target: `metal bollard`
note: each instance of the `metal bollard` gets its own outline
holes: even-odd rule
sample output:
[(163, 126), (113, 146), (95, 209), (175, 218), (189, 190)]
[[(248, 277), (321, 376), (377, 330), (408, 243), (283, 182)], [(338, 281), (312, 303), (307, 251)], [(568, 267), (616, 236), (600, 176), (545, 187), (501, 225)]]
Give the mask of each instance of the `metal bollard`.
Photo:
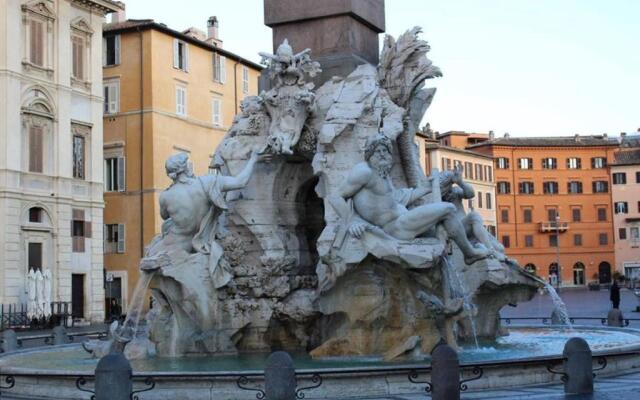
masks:
[(593, 394), (593, 380), (592, 357), (592, 353), (588, 344), (583, 338), (575, 337), (568, 340), (565, 345), (563, 353), (564, 361), (564, 371), (566, 378), (564, 385), (564, 390), (566, 394)]
[(67, 333), (65, 328), (62, 326), (57, 326), (53, 328), (53, 345), (61, 345), (70, 343), (70, 340)]
[(459, 360), (456, 351), (445, 343), (437, 346), (432, 353), (432, 370), (431, 374), (432, 396), (433, 400), (460, 400), (460, 375)]
[(15, 331), (11, 329), (6, 329), (2, 334), (0, 349), (5, 353), (15, 351), (19, 348), (18, 342), (17, 335)]
[(131, 379), (132, 373), (132, 369), (130, 363), (122, 353), (112, 353), (105, 356), (99, 361), (95, 371), (95, 400), (130, 400), (133, 388)]
[(617, 327), (623, 327), (623, 315), (620, 309), (612, 309), (608, 312), (607, 319), (607, 324), (608, 326)]
[(265, 388), (266, 400), (296, 400), (296, 382), (295, 371), (291, 357), (287, 352), (282, 351), (278, 351), (271, 354), (267, 360), (265, 370)]

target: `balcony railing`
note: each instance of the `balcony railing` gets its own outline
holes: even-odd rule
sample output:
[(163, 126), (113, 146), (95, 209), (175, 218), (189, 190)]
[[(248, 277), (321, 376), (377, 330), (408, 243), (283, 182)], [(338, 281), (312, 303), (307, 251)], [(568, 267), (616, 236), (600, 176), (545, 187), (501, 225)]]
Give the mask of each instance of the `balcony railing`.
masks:
[(569, 228), (569, 224), (566, 222), (561, 222), (549, 221), (547, 222), (540, 222), (539, 224), (539, 228), (540, 232), (545, 233), (566, 232)]

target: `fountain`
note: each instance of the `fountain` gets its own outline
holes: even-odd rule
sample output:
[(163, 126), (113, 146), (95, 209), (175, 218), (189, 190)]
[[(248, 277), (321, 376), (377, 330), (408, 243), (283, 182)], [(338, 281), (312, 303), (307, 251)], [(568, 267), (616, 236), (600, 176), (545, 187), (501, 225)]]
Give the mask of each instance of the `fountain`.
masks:
[[(149, 245), (139, 267), (142, 273), (127, 320), (120, 328), (114, 324), (110, 341), (87, 343), (84, 348), (98, 358), (111, 351), (124, 351), (138, 374), (154, 375), (169, 387), (189, 389), (189, 398), (209, 398), (210, 390), (196, 382), (203, 370), (221, 374), (216, 391), (232, 397), (235, 389), (228, 376), (250, 374), (262, 368), (268, 352), (283, 349), (293, 353), (297, 368), (337, 374), (348, 368), (352, 373), (328, 389), (345, 397), (417, 391), (406, 378), (407, 368), (428, 362), (431, 350), (442, 340), (460, 351), (462, 362), (475, 362), (558, 356), (568, 334), (586, 337), (595, 352), (611, 348), (626, 349), (640, 347), (640, 333), (627, 330), (522, 328), (507, 330), (500, 325), (499, 312), (504, 305), (530, 300), (545, 283), (507, 258), (501, 245), (487, 232), (477, 212), (465, 212), (461, 202), (476, 195), (459, 170), (438, 172), (426, 177), (417, 160), (414, 133), (436, 91), (423, 87), (425, 80), (442, 75), (426, 56), (430, 46), (419, 38), (420, 29), (414, 28), (395, 40), (387, 35), (379, 66), (361, 65), (345, 78), (334, 77), (316, 89), (307, 80), (322, 71), (307, 49), (296, 54), (285, 40), (274, 54), (262, 54), (273, 84), (269, 91), (245, 98), (229, 132), (215, 152), (214, 165), (220, 173), (195, 177), (184, 152), (167, 159), (166, 172), (174, 183), (159, 196), (163, 230)], [(0, 357), (1, 374), (38, 370), (57, 387), (66, 387), (45, 373), (49, 370), (85, 373), (95, 368), (96, 360), (77, 346), (33, 351)], [(156, 306), (149, 312), (142, 336), (138, 325), (146, 292), (150, 290)], [(504, 366), (501, 374), (511, 373), (509, 384), (523, 382), (522, 371)], [(375, 381), (383, 374), (389, 374), (383, 389)]]

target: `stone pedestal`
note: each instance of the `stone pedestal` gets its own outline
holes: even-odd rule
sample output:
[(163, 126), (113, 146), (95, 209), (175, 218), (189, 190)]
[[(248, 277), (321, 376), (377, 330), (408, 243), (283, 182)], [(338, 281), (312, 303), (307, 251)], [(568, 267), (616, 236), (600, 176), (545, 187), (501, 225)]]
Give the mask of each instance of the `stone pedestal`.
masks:
[(613, 309), (609, 310), (607, 317), (607, 326), (622, 327), (623, 325), (623, 316), (622, 312), (618, 309)]
[(274, 50), (286, 38), (291, 46), (298, 51), (307, 48), (311, 48), (313, 59), (321, 63), (323, 71), (314, 81), (318, 85), (337, 75), (345, 77), (361, 64), (369, 63), (378, 65), (379, 51), (378, 34), (385, 31), (384, 0), (324, 0), (320, 2), (313, 0), (264, 0), (265, 24), (273, 29)]
[(586, 395), (594, 393), (593, 392), (592, 353), (587, 342), (583, 338), (575, 337), (568, 340), (565, 345), (563, 353), (564, 360), (564, 371), (567, 377), (564, 383), (564, 389), (566, 394)]

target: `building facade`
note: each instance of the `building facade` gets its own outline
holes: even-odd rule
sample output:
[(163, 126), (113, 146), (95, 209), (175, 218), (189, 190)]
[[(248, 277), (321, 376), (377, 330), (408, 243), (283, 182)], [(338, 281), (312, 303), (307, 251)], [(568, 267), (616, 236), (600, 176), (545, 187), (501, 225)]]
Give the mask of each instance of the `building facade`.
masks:
[(127, 311), (128, 302), (138, 279), (138, 266), (146, 244), (160, 231), (162, 222), (158, 207), (159, 194), (171, 183), (165, 172), (164, 162), (169, 156), (178, 152), (188, 152), (195, 173), (199, 175), (207, 173), (214, 152), (239, 109), (240, 102), (245, 96), (256, 95), (261, 66), (253, 63), (221, 48), (222, 42), (217, 36), (218, 21), (213, 17), (208, 20), (208, 34), (192, 28), (180, 33), (152, 20), (126, 20), (120, 14), (116, 20), (104, 27), (104, 132), (105, 198), (104, 233), (105, 263), (107, 274), (106, 294), (107, 304), (117, 302), (123, 313)]
[(616, 271), (623, 274), (628, 278), (640, 281), (640, 148), (623, 148), (616, 152), (614, 162), (610, 167), (612, 186), (613, 219), (615, 239)]
[(612, 187), (608, 167), (614, 160), (614, 153), (618, 146), (617, 140), (602, 136), (588, 136), (533, 138), (512, 138), (505, 136), (470, 145), (469, 149), (494, 157), (497, 198), (498, 238), (505, 245), (508, 255), (518, 260), (521, 265), (555, 284), (565, 286), (584, 286), (591, 280), (606, 284), (611, 281), (615, 261), (611, 191)]
[[(72, 314), (76, 318), (100, 322), (104, 317), (103, 257), (101, 224), (103, 219), (102, 122), (102, 26), (105, 14), (120, 10), (124, 5), (108, 0), (38, 0), (30, 1), (6, 0), (0, 8), (0, 135), (0, 247), (0, 304), (24, 304), (28, 302), (27, 276), (32, 271), (49, 277), (44, 298), (49, 302), (71, 302)], [(45, 302), (39, 295), (38, 302)]]
[(481, 215), (487, 228), (492, 234), (496, 235), (495, 182), (493, 178), (493, 160), (491, 156), (450, 146), (443, 145), (434, 137), (418, 134), (416, 140), (421, 151), (420, 162), (428, 176), (434, 167), (442, 171), (452, 170), (457, 167), (461, 168), (465, 180), (473, 186), (475, 193), (475, 197), (464, 202), (465, 211), (474, 210)]

